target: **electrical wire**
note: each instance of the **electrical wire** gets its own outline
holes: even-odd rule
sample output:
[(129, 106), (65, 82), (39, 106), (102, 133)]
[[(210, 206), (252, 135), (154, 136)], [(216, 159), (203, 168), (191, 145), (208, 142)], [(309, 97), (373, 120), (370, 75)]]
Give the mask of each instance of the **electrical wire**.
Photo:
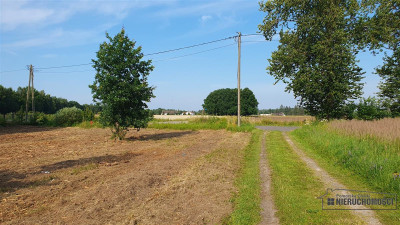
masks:
[(17, 69), (15, 70), (1, 71), (0, 73), (14, 72), (20, 71), (24, 71), (27, 69)]
[(63, 66), (48, 67), (38, 68), (35, 69), (39, 70), (52, 69), (59, 68), (74, 67), (88, 65), (94, 64), (92, 63), (86, 63), (84, 64), (69, 65)]
[[(181, 50), (200, 46), (218, 42), (233, 39), (239, 37), (236, 35), (234, 36), (228, 37), (220, 39), (202, 43), (183, 47), (152, 53), (148, 54), (144, 54), (144, 56), (148, 56), (162, 54)], [(65, 68), (82, 66), (91, 65), (94, 63), (90, 62), (92, 63), (77, 64), (73, 65), (68, 65), (49, 67), (42, 67), (34, 68), (37, 70), (43, 70), (52, 69)], [(202, 53), (205, 52), (210, 51), (229, 46), (234, 44), (229, 44), (231, 45), (227, 45), (203, 51), (185, 55), (154, 61), (154, 62), (163, 61), (179, 58)], [(0, 71), (0, 73), (4, 73), (22, 71), (27, 69), (18, 69), (16, 70)], [(250, 36), (261, 35), (263, 34), (244, 34), (241, 36)], [(45, 72), (40, 72), (43, 73)]]
[(53, 72), (45, 71), (45, 72), (38, 70), (40, 71), (34, 71), (37, 73), (52, 73), (50, 74), (57, 73), (70, 73), (85, 72), (89, 72), (94, 70), (88, 70), (72, 71), (53, 71), (55, 72), (51, 71)]
[(238, 36), (232, 36), (230, 37), (229, 37), (217, 40), (206, 42), (202, 43), (189, 46), (179, 48), (168, 50), (158, 52), (154, 53), (146, 54), (143, 56), (148, 56), (153, 55), (166, 53), (176, 51), (185, 49), (190, 48), (191, 48), (204, 45), (213, 43), (222, 41), (232, 39)]
[(234, 45), (237, 45), (234, 43), (231, 44), (222, 46), (206, 50), (198, 52), (193, 53), (180, 56), (169, 58), (157, 60), (156, 60), (152, 62), (157, 62), (170, 60), (184, 57), (198, 54), (206, 52), (215, 50), (226, 47)]

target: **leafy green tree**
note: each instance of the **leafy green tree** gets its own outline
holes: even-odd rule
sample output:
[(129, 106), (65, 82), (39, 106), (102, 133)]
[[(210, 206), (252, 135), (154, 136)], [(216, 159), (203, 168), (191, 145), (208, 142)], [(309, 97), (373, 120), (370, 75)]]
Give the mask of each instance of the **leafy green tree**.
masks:
[(94, 114), (92, 110), (91, 111), (90, 107), (86, 106), (84, 111), (83, 112), (83, 121), (92, 121), (94, 118)]
[(358, 49), (353, 45), (354, 39), (353, 31), (356, 24), (359, 7), (357, 0), (332, 1), (334, 0), (318, 1), (286, 0), (273, 0), (260, 3), (260, 10), (266, 12), (266, 16), (259, 28), (267, 40), (271, 40), (278, 32), (280, 37), (280, 44), (277, 50), (273, 52), (267, 70), (276, 79), (276, 83), (280, 81), (286, 84), (286, 92), (293, 92), (294, 96), (300, 100), (300, 105), (304, 107), (308, 113), (319, 118), (339, 118), (343, 116), (343, 109), (347, 103), (359, 97), (362, 93), (362, 86), (361, 81), (363, 72), (356, 64), (355, 56)]
[(400, 116), (400, 46), (394, 51), (392, 56), (386, 56), (384, 59), (384, 65), (376, 70), (378, 74), (379, 74), (383, 81), (380, 83), (379, 87), (380, 91), (379, 96), (386, 100), (387, 106), (390, 109), (392, 116)]
[(367, 99), (361, 99), (359, 104), (357, 105), (356, 106), (356, 117), (357, 119), (368, 120), (382, 119), (382, 118), (390, 116), (390, 115), (387, 111), (383, 109), (382, 105), (376, 98), (372, 97), (368, 97)]
[(135, 48), (136, 42), (130, 40), (123, 29), (113, 37), (106, 33), (108, 41), (100, 44), (100, 48), (97, 54), (97, 60), (92, 60), (94, 64), (93, 66), (96, 70), (95, 82), (89, 86), (92, 90), (94, 101), (101, 101), (103, 104), (103, 110), (100, 115), (100, 120), (105, 126), (112, 126), (113, 138), (123, 139), (130, 126), (132, 126), (138, 130), (147, 126), (148, 122), (151, 118), (146, 102), (149, 102), (153, 95), (154, 88), (150, 86), (147, 81), (147, 77), (154, 68), (151, 64), (151, 60), (142, 60), (143, 56), (140, 46)]
[(368, 48), (374, 53), (385, 51), (384, 64), (376, 69), (376, 73), (383, 79), (379, 86), (380, 91), (379, 96), (385, 101), (385, 105), (391, 112), (392, 116), (400, 116), (400, 31), (400, 0), (362, 0), (362, 14), (358, 20), (355, 33), (356, 37), (356, 41), (360, 49)]
[[(214, 91), (210, 93), (204, 101), (203, 107), (207, 114), (216, 115), (237, 115), (237, 89), (231, 89), (227, 88), (225, 89), (219, 89)], [(241, 115), (245, 116), (248, 115), (252, 115), (257, 114), (258, 110), (258, 102), (253, 93), (250, 89), (246, 88), (241, 90)]]
[[(241, 90), (241, 115), (257, 115), (258, 113), (258, 104), (259, 104), (253, 92), (248, 88), (243, 88), (245, 89)], [(237, 100), (237, 89), (234, 89), (236, 93), (235, 95)]]
[(83, 116), (82, 110), (78, 108), (74, 107), (65, 107), (67, 108), (60, 109), (55, 115), (55, 121), (56, 125), (63, 126), (70, 126), (76, 123), (78, 123), (82, 122)]
[(385, 52), (384, 65), (376, 69), (377, 74), (383, 79), (379, 86), (380, 90), (379, 96), (386, 100), (386, 102), (393, 116), (400, 116), (400, 0), (365, 0), (365, 4), (372, 7), (370, 9), (374, 12), (373, 16), (366, 16), (367, 26), (369, 29), (368, 35), (363, 35), (366, 37), (371, 49), (388, 49), (390, 53)]
[(19, 108), (18, 96), (16, 94), (12, 89), (13, 88), (6, 88), (1, 85), (0, 86), (0, 114), (3, 114), (4, 119), (5, 118), (5, 114), (12, 112), (16, 112)]

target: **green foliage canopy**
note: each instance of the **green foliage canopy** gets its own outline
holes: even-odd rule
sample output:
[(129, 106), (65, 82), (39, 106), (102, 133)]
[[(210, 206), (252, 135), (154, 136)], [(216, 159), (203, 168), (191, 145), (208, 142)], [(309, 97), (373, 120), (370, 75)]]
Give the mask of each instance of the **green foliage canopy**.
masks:
[(147, 77), (154, 68), (151, 64), (151, 60), (144, 61), (140, 46), (135, 48), (136, 42), (130, 40), (123, 29), (112, 38), (107, 32), (106, 35), (108, 42), (101, 43), (96, 60), (92, 60), (96, 71), (95, 80), (93, 84), (88, 86), (92, 89), (94, 101), (101, 101), (103, 104), (103, 110), (100, 115), (100, 120), (104, 125), (114, 127), (113, 136), (122, 139), (125, 135), (128, 127), (132, 126), (137, 129), (146, 127), (149, 120), (151, 119), (150, 112), (147, 108), (147, 104), (153, 96), (154, 87), (150, 87), (147, 81)]
[[(366, 34), (361, 39), (373, 50), (380, 49), (378, 50), (387, 49), (389, 53), (385, 52), (384, 63), (382, 66), (376, 69), (377, 74), (383, 79), (379, 86), (380, 91), (379, 96), (385, 99), (387, 107), (389, 108), (393, 116), (400, 116), (400, 0), (363, 0), (366, 10), (363, 19), (363, 27), (368, 27)], [(372, 17), (367, 13), (373, 13)]]
[(17, 94), (10, 88), (6, 88), (1, 85), (0, 86), (0, 114), (2, 114), (4, 115), (8, 113), (17, 111), (20, 108)]
[(354, 38), (354, 29), (359, 8), (357, 0), (335, 1), (331, 0), (321, 1), (281, 0), (273, 0), (260, 3), (260, 10), (267, 13), (262, 23), (258, 26), (267, 40), (271, 40), (278, 32), (280, 37), (280, 44), (277, 50), (273, 52), (267, 70), (275, 78), (277, 82), (281, 81), (287, 84), (286, 91), (293, 92), (294, 96), (300, 100), (300, 105), (304, 107), (310, 114), (319, 118), (340, 118), (343, 114), (343, 109), (347, 102), (357, 98), (361, 95), (362, 84), (360, 83), (363, 73), (356, 63), (355, 57), (357, 50), (353, 44)]
[(58, 111), (55, 115), (55, 124), (59, 126), (70, 126), (76, 123), (82, 122), (83, 114), (82, 110), (75, 107), (67, 107)]
[[(203, 107), (207, 114), (216, 115), (237, 115), (237, 89), (231, 89), (227, 88), (225, 89), (219, 89), (214, 91), (210, 93), (204, 101)], [(254, 115), (258, 113), (258, 102), (253, 92), (249, 88), (241, 89), (241, 115), (245, 116), (248, 115)]]

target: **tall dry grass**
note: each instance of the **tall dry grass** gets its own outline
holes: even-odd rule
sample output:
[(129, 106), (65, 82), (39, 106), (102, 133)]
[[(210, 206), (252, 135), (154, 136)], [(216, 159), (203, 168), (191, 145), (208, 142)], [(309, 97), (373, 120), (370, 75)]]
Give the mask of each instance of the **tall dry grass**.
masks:
[(330, 122), (328, 126), (330, 129), (335, 130), (360, 137), (368, 137), (377, 138), (383, 140), (396, 142), (400, 142), (400, 118), (386, 118), (379, 120), (372, 121), (352, 120), (338, 120)]

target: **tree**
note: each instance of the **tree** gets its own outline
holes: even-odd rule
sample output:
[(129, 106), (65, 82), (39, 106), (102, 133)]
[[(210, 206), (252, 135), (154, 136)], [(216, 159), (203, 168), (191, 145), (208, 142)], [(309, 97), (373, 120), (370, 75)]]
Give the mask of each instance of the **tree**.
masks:
[(5, 118), (5, 114), (12, 112), (16, 112), (19, 108), (18, 100), (17, 96), (14, 91), (10, 88), (6, 88), (1, 85), (0, 86), (0, 114), (3, 114), (4, 119)]
[(132, 126), (138, 130), (147, 126), (148, 122), (151, 118), (146, 102), (149, 102), (153, 95), (154, 88), (148, 85), (147, 78), (150, 73), (154, 68), (151, 64), (151, 60), (144, 61), (140, 46), (135, 48), (136, 42), (128, 38), (123, 29), (112, 38), (106, 33), (108, 41), (101, 44), (99, 50), (96, 54), (98, 59), (93, 61), (96, 72), (94, 84), (88, 86), (92, 89), (94, 101), (101, 101), (103, 104), (103, 110), (100, 115), (100, 120), (105, 126), (112, 126), (113, 138), (123, 139), (130, 126)]
[[(237, 89), (231, 89), (227, 88), (225, 89), (219, 89), (214, 91), (210, 93), (204, 101), (203, 107), (207, 114), (216, 115), (237, 115)], [(241, 115), (245, 116), (248, 115), (252, 115), (257, 114), (258, 110), (258, 103), (256, 98), (252, 91), (248, 88), (244, 88), (241, 92)]]
[(321, 1), (281, 0), (260, 2), (260, 10), (268, 13), (259, 27), (267, 40), (271, 40), (279, 31), (280, 43), (278, 50), (273, 52), (267, 70), (276, 80), (275, 84), (280, 81), (287, 84), (286, 89), (287, 93), (293, 91), (294, 96), (300, 100), (300, 105), (304, 107), (310, 114), (319, 118), (325, 118), (329, 119), (342, 117), (345, 105), (360, 96), (362, 87), (361, 81), (363, 72), (356, 64), (355, 56), (358, 51), (353, 44), (354, 40), (353, 29), (356, 25), (356, 19), (359, 9), (357, 0), (335, 1), (331, 0)]
[(379, 86), (380, 91), (379, 96), (384, 99), (393, 116), (400, 116), (400, 0), (364, 0), (365, 13), (362, 18), (362, 22), (360, 26), (366, 30), (359, 39), (373, 51), (378, 50), (387, 49), (392, 54), (390, 55), (385, 52), (384, 65), (376, 69), (377, 74), (383, 79)]
[(368, 120), (382, 119), (383, 118), (389, 116), (389, 113), (385, 110), (383, 109), (381, 105), (382, 105), (376, 98), (372, 97), (368, 97), (368, 98), (361, 99), (359, 104), (357, 105), (356, 106), (356, 115), (357, 119)]

